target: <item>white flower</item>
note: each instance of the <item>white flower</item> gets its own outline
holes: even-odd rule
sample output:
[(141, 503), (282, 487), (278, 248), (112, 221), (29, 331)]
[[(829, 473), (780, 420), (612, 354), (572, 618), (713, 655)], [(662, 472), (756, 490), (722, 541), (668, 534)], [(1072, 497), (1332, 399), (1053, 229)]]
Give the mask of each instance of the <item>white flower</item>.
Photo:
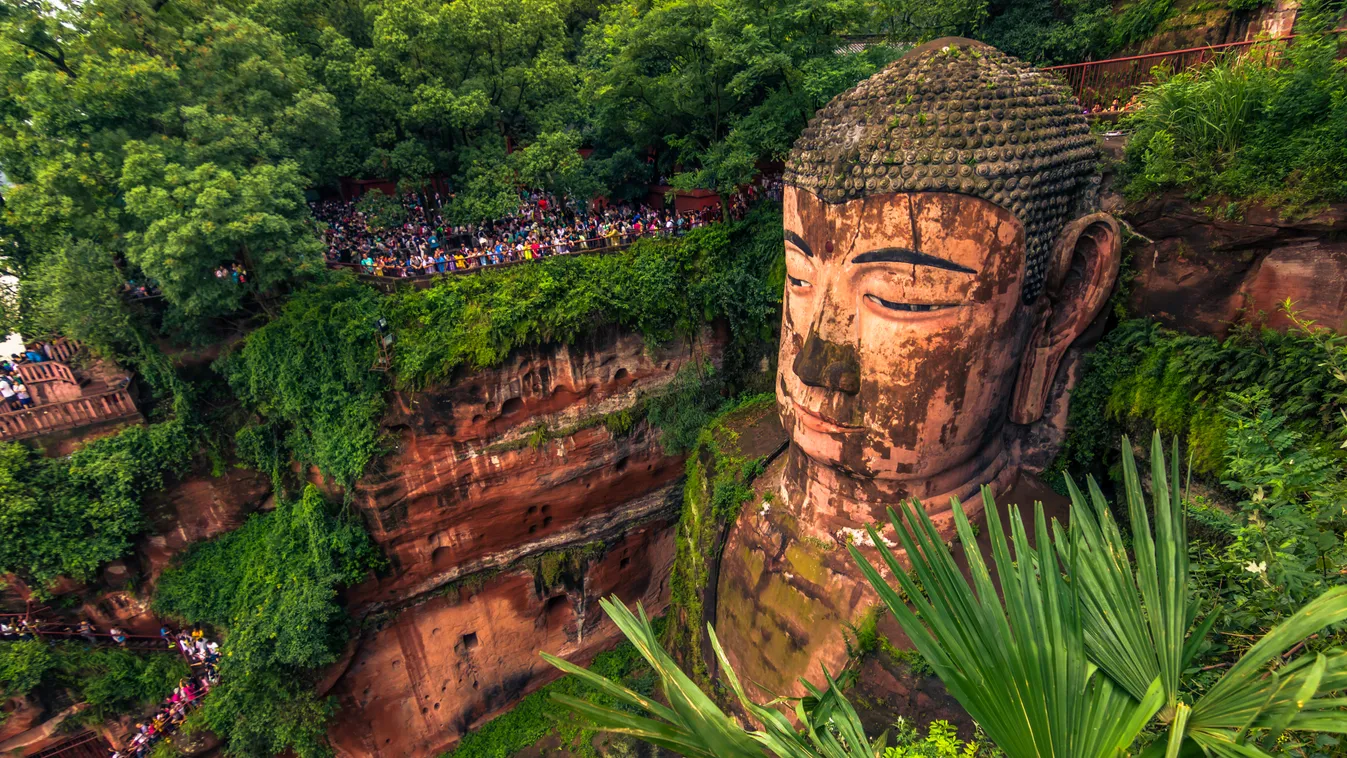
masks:
[(1245, 565), (1244, 569), (1250, 573), (1259, 574), (1265, 574), (1267, 569), (1266, 562), (1260, 562), (1256, 563), (1251, 561)]

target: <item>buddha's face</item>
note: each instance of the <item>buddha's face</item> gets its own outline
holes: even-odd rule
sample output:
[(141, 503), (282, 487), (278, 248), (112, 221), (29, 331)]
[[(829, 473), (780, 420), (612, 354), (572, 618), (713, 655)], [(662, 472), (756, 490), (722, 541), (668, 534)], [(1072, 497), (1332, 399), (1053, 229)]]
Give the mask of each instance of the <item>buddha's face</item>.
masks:
[(999, 436), (1036, 310), (1020, 302), (1026, 259), (1024, 226), (1008, 211), (976, 197), (949, 193), (899, 193), (865, 197), (840, 204), (826, 204), (810, 192), (788, 187), (783, 195), (787, 276), (777, 391), (782, 418), (796, 445), (815, 462), (859, 479), (901, 480), (931, 477), (971, 459)]

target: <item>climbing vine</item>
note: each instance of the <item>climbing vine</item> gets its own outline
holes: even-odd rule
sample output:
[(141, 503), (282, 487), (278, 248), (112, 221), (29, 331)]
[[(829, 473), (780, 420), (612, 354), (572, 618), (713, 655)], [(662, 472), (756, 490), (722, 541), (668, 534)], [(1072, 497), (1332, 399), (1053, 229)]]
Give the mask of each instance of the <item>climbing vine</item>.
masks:
[[(378, 420), (384, 409), (384, 392), (392, 386), (414, 390), (452, 379), (456, 371), (497, 367), (515, 348), (546, 343), (570, 343), (609, 323), (633, 330), (653, 344), (695, 338), (705, 323), (722, 319), (731, 332), (720, 378), (733, 385), (756, 373), (759, 363), (773, 352), (783, 280), (780, 205), (762, 203), (742, 221), (705, 227), (678, 238), (643, 239), (621, 254), (556, 257), (535, 263), (444, 278), (428, 290), (407, 289), (387, 297), (345, 275), (334, 275), (327, 284), (309, 288), (293, 297), (276, 319), (251, 334), (240, 347), (216, 363), (241, 401), (254, 411), (256, 419), (236, 436), (239, 453), (259, 467), (277, 474), (293, 460), (309, 463), (344, 486), (353, 483), (379, 451)], [(375, 370), (380, 318), (393, 338), (391, 374)], [(689, 444), (705, 418), (678, 424), (673, 447)], [(675, 410), (652, 406), (652, 414), (673, 419)]]
[(148, 426), (132, 426), (114, 435), (90, 442), (65, 458), (46, 458), (22, 443), (0, 443), (0, 573), (12, 572), (34, 583), (34, 593), (44, 597), (49, 585), (62, 575), (82, 582), (94, 578), (102, 565), (127, 554), (133, 537), (145, 528), (141, 498), (162, 487), (166, 477), (186, 470), (193, 450), (185, 424), (176, 420)]
[(765, 394), (749, 397), (725, 409), (703, 428), (688, 459), (683, 503), (676, 535), (676, 557), (671, 577), (669, 617), (677, 621), (666, 627), (666, 647), (682, 660), (689, 673), (705, 688), (710, 684), (701, 646), (703, 631), (703, 600), (709, 579), (711, 562), (715, 559), (725, 527), (736, 519), (743, 504), (753, 498), (752, 480), (762, 472), (763, 460), (746, 456), (739, 446), (739, 436), (734, 427), (736, 423), (774, 411), (775, 395)]
[(314, 695), (307, 678), (314, 669), (335, 661), (345, 641), (349, 619), (339, 602), (338, 590), (361, 580), (381, 560), (362, 524), (330, 504), (310, 485), (297, 502), (280, 502), (274, 512), (253, 515), (240, 529), (194, 546), (160, 578), (154, 599), (154, 611), (195, 624), (208, 624), (225, 631), (219, 684), (188, 723), (206, 727), (226, 739), (228, 756), (272, 755), (290, 750), (305, 758), (327, 754), (324, 725), (332, 706)]

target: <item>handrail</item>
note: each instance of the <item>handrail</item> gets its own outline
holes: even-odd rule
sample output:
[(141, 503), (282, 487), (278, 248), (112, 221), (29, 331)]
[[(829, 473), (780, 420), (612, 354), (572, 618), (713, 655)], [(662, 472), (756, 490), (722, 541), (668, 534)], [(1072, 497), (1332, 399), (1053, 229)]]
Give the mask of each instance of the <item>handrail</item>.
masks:
[(64, 337), (60, 337), (50, 343), (52, 360), (68, 363), (71, 357), (84, 346), (79, 341)]
[(112, 749), (108, 741), (101, 735), (92, 731), (86, 731), (74, 735), (63, 741), (32, 754), (29, 758), (57, 758), (76, 748), (97, 743), (101, 746), (95, 749), (105, 752)]
[[(0, 639), (21, 639), (27, 635), (41, 639), (73, 640), (78, 639), (88, 640), (92, 637), (95, 644), (104, 644), (108, 646), (121, 645), (112, 634), (106, 632), (92, 631), (86, 634), (76, 630), (43, 628), (44, 624), (36, 624), (29, 630), (21, 629), (15, 633), (7, 635), (0, 635)], [(126, 646), (138, 649), (148, 649), (157, 648), (167, 650), (173, 649), (173, 645), (162, 636), (124, 634)]]
[(1105, 59), (1096, 61), (1089, 61), (1043, 67), (1044, 71), (1061, 71), (1107, 64), (1147, 60), (1199, 52), (1218, 52), (1234, 48), (1251, 46), (1257, 44), (1286, 41), (1294, 38), (1298, 35), (1286, 35), (1281, 37), (1261, 39), (1246, 40), (1174, 50)]
[(57, 403), (50, 403), (18, 411), (0, 413), (0, 440), (19, 440), (51, 432), (131, 417), (138, 413), (133, 400), (125, 388)]
[(53, 381), (62, 381), (73, 384), (79, 384), (71, 370), (66, 364), (53, 360), (34, 363), (25, 363), (17, 364), (16, 368), (26, 384), (35, 384)]
[[(1291, 34), (1273, 38), (1247, 40), (1093, 61), (1045, 67), (1041, 70), (1055, 72), (1065, 80), (1084, 109), (1089, 110), (1098, 105), (1111, 109), (1115, 102), (1119, 106), (1124, 105), (1142, 85), (1155, 80), (1154, 70), (1157, 65), (1166, 64), (1175, 72), (1191, 69), (1206, 63), (1221, 54), (1255, 46), (1292, 42), (1297, 35)], [(1343, 32), (1347, 29), (1335, 29), (1333, 33)]]

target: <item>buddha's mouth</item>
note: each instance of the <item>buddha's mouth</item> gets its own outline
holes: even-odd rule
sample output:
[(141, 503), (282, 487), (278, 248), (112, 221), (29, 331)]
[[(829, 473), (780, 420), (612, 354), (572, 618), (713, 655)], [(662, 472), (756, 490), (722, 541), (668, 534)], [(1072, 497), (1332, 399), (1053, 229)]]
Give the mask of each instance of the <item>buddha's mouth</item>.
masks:
[(807, 428), (813, 431), (830, 434), (849, 433), (864, 431), (864, 427), (838, 423), (809, 410), (792, 398), (792, 404), (801, 423)]

